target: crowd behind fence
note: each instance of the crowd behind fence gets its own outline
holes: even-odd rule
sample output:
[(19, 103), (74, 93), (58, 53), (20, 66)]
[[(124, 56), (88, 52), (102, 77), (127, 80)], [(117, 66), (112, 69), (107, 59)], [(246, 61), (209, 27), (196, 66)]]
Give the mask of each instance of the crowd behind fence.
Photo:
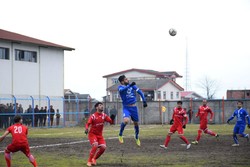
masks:
[[(13, 124), (13, 117), (18, 114), (22, 116), (24, 124), (31, 127), (49, 128), (54, 127), (64, 127), (84, 125), (90, 114), (95, 113), (94, 102), (87, 99), (65, 99), (62, 97), (54, 97), (42, 96), (38, 97), (28, 96), (22, 96), (0, 95), (0, 128), (4, 129)], [(143, 108), (143, 103), (138, 101), (137, 105), (140, 117), (139, 122), (141, 124), (168, 124), (172, 117), (173, 109), (176, 105), (176, 101), (150, 101), (147, 108)], [(221, 99), (217, 100), (209, 100), (208, 105), (214, 113), (214, 118), (212, 123), (217, 124), (221, 124), (226, 123), (226, 121), (232, 114), (237, 107), (237, 100), (228, 100)], [(118, 101), (114, 102), (103, 102), (104, 106), (104, 112), (109, 115), (116, 115), (115, 123), (119, 124), (123, 121), (122, 102)], [(185, 108), (189, 116), (189, 123), (199, 123), (199, 119), (195, 117), (196, 114), (200, 105), (202, 105), (202, 100), (193, 100), (191, 99), (183, 101), (183, 108)], [(243, 99), (243, 106), (249, 113), (250, 109), (250, 100)], [(165, 110), (161, 109), (165, 108)]]

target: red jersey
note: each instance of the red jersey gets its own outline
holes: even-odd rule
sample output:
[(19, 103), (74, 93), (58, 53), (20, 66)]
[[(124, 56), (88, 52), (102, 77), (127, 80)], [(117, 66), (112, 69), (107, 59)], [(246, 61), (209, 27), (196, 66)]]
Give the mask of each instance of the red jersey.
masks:
[(210, 119), (212, 119), (214, 114), (211, 109), (207, 106), (202, 106), (204, 105), (200, 106), (198, 112), (196, 116), (197, 118), (199, 115), (200, 119), (200, 123), (207, 123), (208, 122), (207, 117), (209, 112), (210, 114)]
[(89, 133), (93, 133), (93, 134), (102, 136), (104, 124), (104, 122), (110, 122), (108, 123), (112, 124), (112, 120), (111, 119), (107, 114), (103, 113), (96, 112), (90, 116), (86, 125), (85, 126), (85, 127), (87, 130), (90, 124), (91, 126)]
[(19, 123), (17, 123), (13, 125), (8, 128), (7, 131), (12, 134), (12, 143), (15, 144), (19, 144), (17, 145), (22, 144), (20, 145), (24, 144), (27, 144), (28, 142), (27, 138), (28, 132), (28, 128), (25, 126)]
[[(174, 120), (174, 124), (172, 125), (178, 126), (182, 126), (186, 124), (187, 124), (188, 120), (186, 112), (183, 108), (179, 108), (175, 107), (173, 111), (172, 119)], [(184, 119), (185, 117), (185, 121), (184, 123)]]

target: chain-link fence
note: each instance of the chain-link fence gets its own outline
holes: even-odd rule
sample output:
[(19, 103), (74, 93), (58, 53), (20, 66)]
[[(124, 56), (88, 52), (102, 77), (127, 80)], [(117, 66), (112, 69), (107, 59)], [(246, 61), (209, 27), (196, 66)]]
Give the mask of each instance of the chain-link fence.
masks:
[[(23, 124), (34, 127), (65, 127), (81, 125), (81, 126), (85, 124), (90, 114), (95, 113), (94, 104), (96, 102), (92, 102), (91, 99), (64, 99), (63, 97), (33, 96), (22, 96), (0, 95), (0, 128), (6, 128), (13, 124), (13, 118), (17, 113), (23, 117)], [(168, 124), (172, 117), (174, 107), (176, 107), (177, 101), (153, 101), (148, 103), (148, 108), (143, 108), (143, 102), (137, 102), (137, 105), (139, 113), (139, 124)], [(212, 100), (208, 101), (208, 105), (214, 113), (213, 122), (211, 123), (219, 124), (226, 123), (227, 119), (232, 115), (237, 106), (237, 100)], [(120, 124), (123, 120), (122, 104), (119, 100), (115, 102), (104, 102), (104, 112), (109, 115), (116, 115), (115, 123)], [(191, 100), (193, 99), (183, 101), (183, 108), (186, 108), (189, 118), (190, 123), (199, 123), (199, 119), (195, 117), (198, 111), (199, 106), (203, 104), (201, 100)], [(243, 107), (248, 111), (250, 111), (250, 100), (240, 100), (244, 102)]]

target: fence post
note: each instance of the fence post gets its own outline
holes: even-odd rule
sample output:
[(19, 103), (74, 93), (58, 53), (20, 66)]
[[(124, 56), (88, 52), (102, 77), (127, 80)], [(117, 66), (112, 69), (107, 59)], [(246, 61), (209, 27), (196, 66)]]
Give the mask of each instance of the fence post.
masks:
[(50, 113), (51, 115), (50, 110), (50, 99), (47, 95), (46, 97), (48, 102), (48, 127), (50, 127)]
[(13, 94), (12, 96), (14, 101), (14, 107), (15, 105), (14, 110), (15, 115), (16, 115), (17, 109), (16, 102), (16, 98)]
[(224, 113), (225, 115), (224, 110), (224, 97), (223, 95), (222, 102), (222, 122), (224, 125)]
[(32, 108), (32, 127), (34, 127), (34, 116), (35, 118), (34, 113), (34, 98), (31, 96), (30, 96), (32, 103), (31, 102)]
[(79, 126), (79, 100), (77, 96), (74, 97), (76, 97), (75, 101), (76, 99), (76, 117), (77, 123)]
[(63, 127), (65, 127), (65, 120), (66, 116), (65, 107), (65, 101), (64, 97), (62, 97), (63, 103)]

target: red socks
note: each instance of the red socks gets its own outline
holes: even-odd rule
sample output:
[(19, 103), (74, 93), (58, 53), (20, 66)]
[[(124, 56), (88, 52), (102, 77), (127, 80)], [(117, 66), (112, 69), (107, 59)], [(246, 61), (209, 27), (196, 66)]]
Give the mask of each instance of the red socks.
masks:
[(5, 158), (7, 166), (7, 167), (11, 167), (11, 157), (10, 152), (5, 151)]
[(106, 148), (106, 146), (101, 146), (97, 152), (94, 158), (94, 159), (98, 159), (104, 152)]

